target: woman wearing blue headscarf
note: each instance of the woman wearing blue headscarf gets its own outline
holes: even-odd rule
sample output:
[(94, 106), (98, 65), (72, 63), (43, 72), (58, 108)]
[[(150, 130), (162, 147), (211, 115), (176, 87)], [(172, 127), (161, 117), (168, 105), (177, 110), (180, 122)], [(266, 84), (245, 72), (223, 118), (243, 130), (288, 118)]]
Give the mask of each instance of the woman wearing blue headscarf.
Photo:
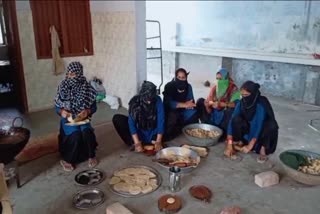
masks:
[(83, 67), (80, 62), (72, 62), (68, 65), (65, 79), (59, 85), (57, 94), (55, 98), (55, 102), (56, 112), (61, 116), (59, 140), (59, 151), (62, 157), (61, 164), (65, 171), (71, 171), (74, 169), (74, 165), (83, 161), (89, 160), (89, 167), (94, 167), (97, 163), (95, 151), (97, 146), (96, 138), (93, 129), (89, 123), (81, 125), (75, 125), (71, 126), (65, 124), (69, 123), (68, 118), (72, 117), (82, 121), (92, 116), (92, 114), (96, 112), (96, 92), (83, 75)]

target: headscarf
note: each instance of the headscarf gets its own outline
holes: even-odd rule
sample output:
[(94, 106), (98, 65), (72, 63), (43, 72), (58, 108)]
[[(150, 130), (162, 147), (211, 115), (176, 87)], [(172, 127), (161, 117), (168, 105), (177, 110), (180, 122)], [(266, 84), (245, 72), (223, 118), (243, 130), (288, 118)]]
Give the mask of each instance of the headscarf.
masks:
[(242, 97), (241, 102), (241, 110), (244, 117), (249, 121), (251, 121), (254, 116), (256, 111), (256, 107), (258, 102), (260, 98), (260, 90), (259, 92), (260, 85), (257, 83), (252, 82), (254, 81), (246, 81), (240, 88), (250, 92), (250, 95), (246, 97)]
[(180, 68), (175, 71), (175, 77), (172, 81), (167, 84), (166, 85), (163, 94), (165, 100), (167, 97), (171, 97), (174, 101), (181, 102), (186, 102), (187, 97), (188, 93), (188, 85), (189, 85), (187, 80), (180, 80), (177, 78), (178, 74), (178, 73), (183, 72), (188, 78), (189, 72), (182, 68)]
[[(71, 62), (67, 68), (66, 78), (62, 81), (58, 87), (57, 94), (55, 98), (55, 105), (60, 108), (64, 109), (71, 112), (73, 116), (75, 116), (85, 109), (89, 109), (95, 101), (96, 97), (96, 93), (93, 87), (88, 83), (86, 79), (83, 75), (83, 65), (79, 62)], [(69, 73), (74, 73), (77, 75), (71, 79), (67, 76)]]
[(217, 73), (217, 74), (220, 73), (222, 77), (222, 79), (218, 80), (217, 81), (216, 95), (218, 99), (222, 97), (226, 92), (229, 86), (230, 81), (229, 80), (229, 72), (224, 68), (220, 68)]
[(144, 81), (139, 92), (139, 94), (134, 96), (129, 102), (129, 113), (134, 120), (137, 126), (137, 128), (144, 130), (151, 130), (155, 128), (156, 128), (157, 120), (157, 111), (156, 104), (157, 92), (156, 87), (153, 83), (148, 81)]

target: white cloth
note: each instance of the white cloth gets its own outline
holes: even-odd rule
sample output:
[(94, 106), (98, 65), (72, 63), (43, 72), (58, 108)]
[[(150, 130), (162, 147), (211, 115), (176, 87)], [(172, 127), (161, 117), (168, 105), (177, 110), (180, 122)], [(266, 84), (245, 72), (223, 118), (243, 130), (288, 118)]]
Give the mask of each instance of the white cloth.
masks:
[(64, 73), (65, 70), (64, 65), (63, 59), (60, 57), (59, 48), (61, 45), (58, 34), (54, 26), (50, 26), (49, 30), (51, 35), (51, 39), (52, 55), (53, 64), (52, 65), (52, 70), (55, 75), (58, 75)]

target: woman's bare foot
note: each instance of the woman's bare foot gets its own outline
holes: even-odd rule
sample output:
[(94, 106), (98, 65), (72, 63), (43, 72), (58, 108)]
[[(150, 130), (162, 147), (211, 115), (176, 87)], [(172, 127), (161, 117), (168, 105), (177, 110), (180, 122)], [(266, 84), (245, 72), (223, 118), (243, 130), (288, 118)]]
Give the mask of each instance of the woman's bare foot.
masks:
[(95, 158), (89, 158), (89, 162), (88, 160), (89, 163), (88, 164), (89, 168), (93, 168), (93, 167), (97, 166), (98, 162), (99, 161)]
[(69, 172), (73, 171), (74, 169), (73, 165), (63, 160), (60, 160), (60, 163), (63, 168), (64, 171)]
[(265, 147), (262, 146), (260, 150), (260, 154), (257, 160), (258, 163), (264, 163), (268, 160), (268, 156), (266, 154)]

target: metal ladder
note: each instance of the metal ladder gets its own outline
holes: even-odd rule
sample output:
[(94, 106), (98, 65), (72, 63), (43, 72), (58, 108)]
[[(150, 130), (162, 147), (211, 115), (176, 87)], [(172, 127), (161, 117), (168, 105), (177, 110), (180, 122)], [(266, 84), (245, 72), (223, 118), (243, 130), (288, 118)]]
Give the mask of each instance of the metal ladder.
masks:
[(161, 29), (160, 22), (155, 20), (146, 20), (146, 23), (151, 23), (158, 24), (158, 32), (157, 36), (150, 37), (146, 37), (146, 42), (148, 46), (148, 40), (157, 39), (159, 40), (159, 47), (153, 48), (155, 47), (146, 47), (147, 53), (147, 57), (148, 55), (148, 51), (152, 51), (156, 50), (159, 51), (159, 56), (155, 57), (148, 57), (146, 58), (147, 60), (160, 59), (161, 75), (161, 82), (158, 89), (157, 88), (157, 93), (159, 96), (161, 91), (161, 87), (163, 84), (163, 65), (162, 48), (161, 31)]

